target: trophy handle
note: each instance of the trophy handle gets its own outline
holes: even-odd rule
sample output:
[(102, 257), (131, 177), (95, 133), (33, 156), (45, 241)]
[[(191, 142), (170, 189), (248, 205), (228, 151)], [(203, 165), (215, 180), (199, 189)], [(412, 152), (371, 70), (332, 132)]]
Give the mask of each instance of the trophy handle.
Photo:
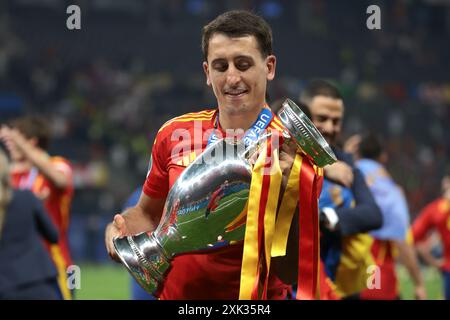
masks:
[(291, 99), (286, 99), (283, 103), (281, 108), (277, 114), (283, 124), (291, 137), (296, 142), (297, 146), (307, 154), (317, 166), (322, 167), (333, 163), (337, 161), (337, 158), (331, 148), (318, 130), (312, 122), (298, 106)]

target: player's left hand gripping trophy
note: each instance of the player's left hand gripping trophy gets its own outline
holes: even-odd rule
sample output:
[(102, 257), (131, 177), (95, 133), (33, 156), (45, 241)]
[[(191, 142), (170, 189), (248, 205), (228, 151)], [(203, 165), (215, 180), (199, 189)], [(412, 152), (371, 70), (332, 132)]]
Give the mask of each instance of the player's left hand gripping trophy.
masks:
[[(226, 245), (233, 241), (243, 241), (245, 232), (245, 224), (235, 225), (236, 220), (245, 209), (249, 194), (252, 175), (252, 165), (250, 160), (255, 153), (259, 144), (268, 138), (270, 134), (265, 134), (255, 143), (245, 147), (242, 141), (223, 139), (210, 145), (187, 167), (174, 184), (167, 197), (161, 221), (155, 231), (114, 239), (115, 249), (122, 262), (131, 274), (147, 292), (154, 294), (163, 282), (171, 260), (178, 254), (211, 249)], [(286, 137), (295, 141), (297, 145), (317, 166), (322, 167), (336, 161), (334, 153), (313, 124), (294, 102), (287, 99), (277, 114), (286, 129)]]

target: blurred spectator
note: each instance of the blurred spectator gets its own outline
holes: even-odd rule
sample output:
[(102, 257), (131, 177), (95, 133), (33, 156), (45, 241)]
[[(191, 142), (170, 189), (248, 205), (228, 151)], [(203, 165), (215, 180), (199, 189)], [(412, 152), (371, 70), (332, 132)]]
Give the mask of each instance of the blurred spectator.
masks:
[(0, 299), (62, 299), (57, 282), (57, 272), (42, 242), (41, 237), (52, 243), (57, 243), (58, 239), (57, 229), (53, 225), (41, 202), (29, 191), (13, 190), (10, 183), (9, 166), (5, 153), (0, 148)]

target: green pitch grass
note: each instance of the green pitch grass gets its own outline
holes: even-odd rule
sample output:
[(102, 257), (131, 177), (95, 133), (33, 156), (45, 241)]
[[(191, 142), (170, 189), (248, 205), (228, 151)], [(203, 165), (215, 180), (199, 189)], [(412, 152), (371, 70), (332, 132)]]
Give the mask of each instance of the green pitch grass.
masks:
[(80, 289), (75, 290), (75, 299), (80, 300), (126, 300), (130, 298), (130, 291), (129, 286), (130, 278), (129, 274), (125, 268), (118, 264), (112, 262), (107, 264), (84, 264), (80, 265), (81, 277)]
[[(76, 299), (85, 300), (125, 300), (130, 298), (130, 277), (126, 269), (115, 263), (109, 263), (107, 264), (84, 264), (80, 265), (81, 271), (81, 289), (76, 290)], [(440, 273), (434, 269), (428, 268), (423, 268), (423, 275), (425, 279), (428, 296), (430, 300), (442, 299), (442, 282)], [(406, 270), (402, 267), (399, 267), (398, 272), (400, 283), (400, 289), (403, 299), (413, 299), (413, 285)]]
[[(427, 292), (427, 300), (443, 300), (443, 289), (442, 278), (441, 274), (437, 269), (431, 268), (426, 267), (422, 269), (422, 274), (424, 278)], [(400, 284), (400, 288), (402, 299), (407, 299), (409, 300), (414, 299), (414, 286), (412, 280), (411, 280), (407, 271), (403, 266), (398, 266), (398, 276)]]

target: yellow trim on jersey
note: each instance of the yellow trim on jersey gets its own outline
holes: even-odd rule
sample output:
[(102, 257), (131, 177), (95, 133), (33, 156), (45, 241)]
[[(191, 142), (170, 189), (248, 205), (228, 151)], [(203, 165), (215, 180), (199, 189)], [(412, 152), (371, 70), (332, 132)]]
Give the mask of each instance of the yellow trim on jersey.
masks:
[(160, 128), (158, 132), (162, 131), (164, 128), (173, 123), (178, 122), (186, 122), (196, 120), (211, 120), (216, 110), (207, 110), (209, 111), (205, 111), (190, 113), (176, 117), (168, 121)]
[(274, 117), (273, 120), (275, 123), (281, 127), (284, 127), (282, 123), (278, 118)]
[(36, 179), (31, 189), (34, 194), (39, 195), (41, 188), (43, 185), (45, 181), (43, 176), (40, 174), (39, 174)]
[(275, 123), (272, 123), (272, 126), (279, 131), (282, 131), (280, 132), (284, 131), (284, 128)]
[(275, 127), (276, 129), (280, 131), (284, 131), (285, 129), (283, 125), (278, 119), (274, 117), (271, 123), (271, 126)]
[(61, 199), (60, 205), (61, 221), (61, 228), (66, 231), (68, 229), (70, 216), (70, 207), (71, 197), (68, 195), (63, 195)]
[(72, 300), (72, 296), (67, 284), (67, 280), (66, 265), (59, 246), (55, 244), (51, 244), (50, 247), (51, 256), (55, 264), (57, 271), (58, 275), (57, 276), (58, 285), (61, 291), (64, 300)]
[(414, 244), (414, 238), (412, 230), (411, 226), (410, 228), (409, 226), (405, 239), (406, 244), (413, 246)]
[(161, 127), (159, 132), (166, 128), (169, 125), (174, 123), (178, 123), (194, 121), (208, 121), (212, 119), (212, 117), (203, 117), (199, 118), (188, 118), (173, 120), (170, 121), (170, 123), (167, 123)]

